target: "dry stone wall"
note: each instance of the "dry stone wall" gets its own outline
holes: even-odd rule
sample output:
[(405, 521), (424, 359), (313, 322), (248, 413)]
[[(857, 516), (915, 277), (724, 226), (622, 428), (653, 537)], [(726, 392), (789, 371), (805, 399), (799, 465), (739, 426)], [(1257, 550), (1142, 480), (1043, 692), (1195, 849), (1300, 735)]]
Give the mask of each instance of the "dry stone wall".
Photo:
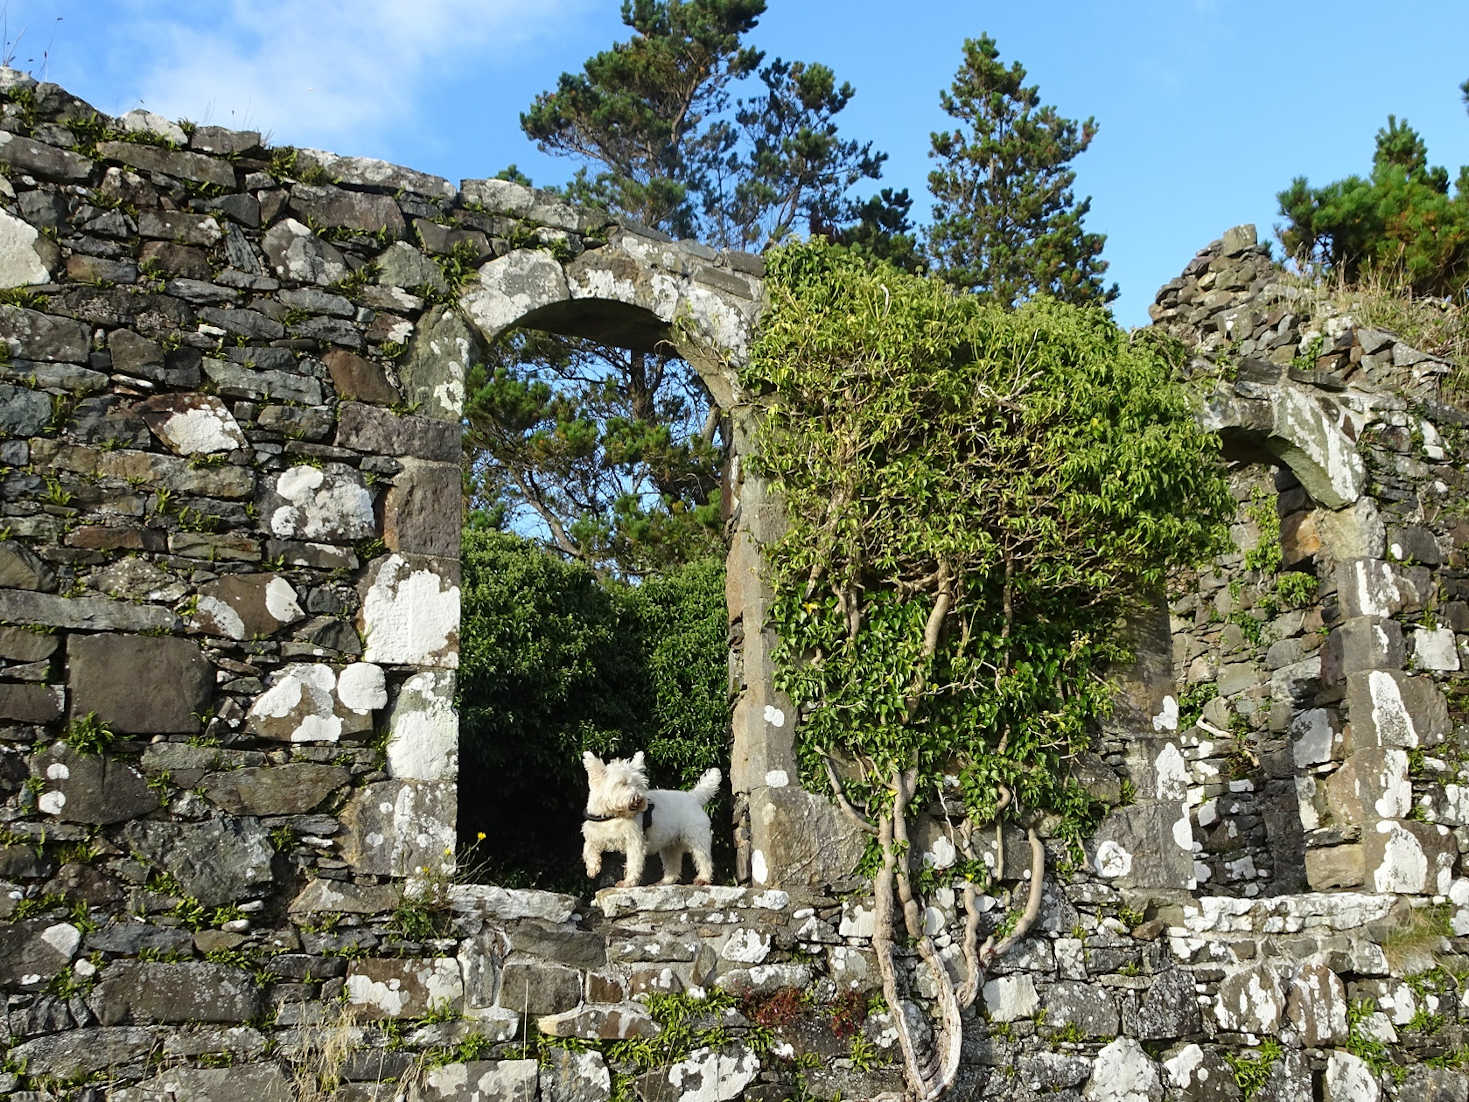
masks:
[[(872, 910), (849, 876), (856, 850), (825, 802), (795, 784), (793, 712), (771, 688), (759, 547), (780, 534), (781, 513), (740, 459), (755, 414), (734, 378), (760, 307), (759, 262), (617, 225), (502, 181), (447, 182), (379, 162), (263, 147), (257, 134), (180, 126), (142, 113), (107, 120), (58, 88), (0, 72), (0, 730), (0, 1094), (28, 1100), (521, 1099), (872, 1097), (898, 1088), (894, 1033), (871, 952)], [(1468, 621), (1463, 414), (1441, 400), (1448, 365), (1348, 319), (1309, 312), (1244, 228), (1205, 249), (1155, 305), (1229, 450), (1240, 508), (1233, 550), (1132, 625), (1138, 656), (1085, 773), (1112, 810), (1082, 855), (1052, 844), (1041, 918), (1015, 952), (996, 963), (967, 1022), (961, 1098), (1469, 1100), (1462, 1017), (1469, 890), (1460, 679)], [(483, 343), (515, 323), (679, 347), (733, 418), (730, 594), (737, 801), (746, 887), (613, 889), (592, 899), (448, 882), (454, 821), (459, 419), (465, 370)], [(957, 967), (955, 897), (940, 888), (924, 920)], [(940, 829), (919, 835), (923, 861), (943, 869), (955, 856)], [(1030, 862), (1013, 852), (1003, 887), (1022, 891)]]

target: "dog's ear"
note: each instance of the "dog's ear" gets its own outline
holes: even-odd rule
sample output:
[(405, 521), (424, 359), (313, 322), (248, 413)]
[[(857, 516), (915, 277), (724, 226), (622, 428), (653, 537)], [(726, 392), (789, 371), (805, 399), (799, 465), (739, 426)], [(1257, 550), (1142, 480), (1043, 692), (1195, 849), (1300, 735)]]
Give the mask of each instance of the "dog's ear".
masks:
[(635, 769), (641, 771), (645, 768), (644, 755), (643, 751), (637, 751), (630, 760), (630, 765)]
[(599, 776), (605, 771), (605, 766), (601, 759), (590, 751), (583, 751), (582, 760), (585, 769), (589, 776)]

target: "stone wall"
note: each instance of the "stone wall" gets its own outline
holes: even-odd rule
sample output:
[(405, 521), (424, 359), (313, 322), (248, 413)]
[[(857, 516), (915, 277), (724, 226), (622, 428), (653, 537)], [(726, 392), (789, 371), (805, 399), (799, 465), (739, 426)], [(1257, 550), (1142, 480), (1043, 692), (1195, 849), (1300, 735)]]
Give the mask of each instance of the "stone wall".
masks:
[[(897, 1087), (892, 1011), (878, 1001), (869, 908), (849, 876), (855, 848), (826, 803), (795, 784), (793, 714), (771, 686), (759, 547), (780, 534), (780, 511), (740, 460), (756, 412), (734, 378), (760, 307), (759, 260), (662, 240), (500, 181), (447, 182), (379, 162), (263, 147), (258, 135), (96, 114), (59, 88), (0, 72), (0, 671), (0, 1092), (19, 1099), (540, 1099), (869, 1097)], [(1053, 844), (1039, 923), (992, 971), (967, 1025), (961, 1098), (1465, 1100), (1462, 935), (1469, 931), (1459, 633), (1469, 631), (1462, 414), (1439, 400), (1447, 365), (1345, 318), (1313, 318), (1245, 229), (1202, 252), (1154, 307), (1227, 444), (1240, 511), (1232, 551), (1131, 624), (1137, 651), (1094, 755), (1077, 764), (1113, 809), (1080, 856)], [(632, 889), (584, 899), (450, 882), (454, 814), (459, 420), (465, 367), (485, 342), (515, 323), (681, 349), (732, 418), (730, 593), (737, 805), (747, 887)], [(925, 920), (956, 961), (954, 895), (940, 889)], [(929, 864), (953, 861), (940, 830), (919, 837)], [(1012, 853), (1004, 887), (1023, 890), (1028, 860)]]

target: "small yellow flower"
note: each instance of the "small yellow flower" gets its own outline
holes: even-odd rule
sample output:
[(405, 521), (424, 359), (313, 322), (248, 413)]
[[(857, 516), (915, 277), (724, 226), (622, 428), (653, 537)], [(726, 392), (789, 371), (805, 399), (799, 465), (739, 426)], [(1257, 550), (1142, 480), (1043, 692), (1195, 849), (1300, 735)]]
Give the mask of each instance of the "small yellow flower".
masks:
[(477, 833), (477, 840), (482, 841), (486, 839), (486, 833), (482, 831)]

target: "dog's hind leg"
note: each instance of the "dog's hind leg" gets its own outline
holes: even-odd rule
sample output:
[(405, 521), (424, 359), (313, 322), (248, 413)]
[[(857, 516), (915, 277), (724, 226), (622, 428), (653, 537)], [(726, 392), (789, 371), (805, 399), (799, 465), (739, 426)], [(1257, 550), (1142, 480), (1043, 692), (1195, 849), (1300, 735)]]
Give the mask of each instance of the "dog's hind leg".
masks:
[(706, 832), (703, 837), (694, 841), (690, 851), (693, 857), (696, 868), (696, 876), (693, 882), (697, 885), (707, 885), (711, 883), (713, 878), (713, 873), (711, 851), (711, 836)]
[(683, 858), (685, 851), (682, 845), (674, 844), (660, 850), (660, 859), (662, 863), (664, 874), (659, 883), (665, 885), (678, 883), (681, 879), (683, 864)]

